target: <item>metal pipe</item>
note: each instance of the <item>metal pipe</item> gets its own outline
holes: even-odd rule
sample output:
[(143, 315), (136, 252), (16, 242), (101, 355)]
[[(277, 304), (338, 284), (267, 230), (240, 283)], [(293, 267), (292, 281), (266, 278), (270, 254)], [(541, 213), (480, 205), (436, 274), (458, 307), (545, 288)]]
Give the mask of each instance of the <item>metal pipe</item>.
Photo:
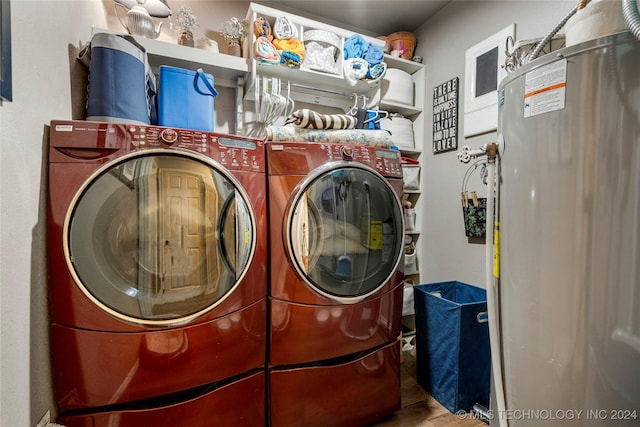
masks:
[(487, 193), (486, 238), (486, 278), (487, 308), (489, 320), (489, 333), (491, 353), (491, 362), (498, 413), (493, 415), (498, 417), (500, 427), (508, 427), (508, 421), (502, 416), (506, 408), (501, 360), (500, 341), (498, 329), (499, 315), (497, 307), (494, 274), (494, 257), (495, 250), (494, 243), (494, 231), (495, 223), (494, 218), (495, 204), (496, 160), (498, 153), (498, 144), (494, 143), (489, 143), (486, 148), (486, 152), (488, 157), (487, 164), (488, 175), (487, 182), (488, 187)]
[(479, 404), (475, 404), (472, 409), (473, 413), (476, 414), (476, 418), (478, 418), (482, 420), (487, 422), (491, 420), (491, 415), (488, 409), (483, 406)]
[(457, 156), (460, 161), (464, 163), (468, 163), (471, 159), (471, 158), (475, 158), (479, 156), (486, 155), (486, 144), (480, 148), (475, 150), (471, 150), (469, 146), (465, 146), (460, 150), (458, 151)]

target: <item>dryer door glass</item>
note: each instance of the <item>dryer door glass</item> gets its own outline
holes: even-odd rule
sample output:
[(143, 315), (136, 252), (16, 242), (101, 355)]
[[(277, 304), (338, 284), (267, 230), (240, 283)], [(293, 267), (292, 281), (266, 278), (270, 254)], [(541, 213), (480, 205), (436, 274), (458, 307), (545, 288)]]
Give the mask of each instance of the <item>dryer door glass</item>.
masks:
[(360, 297), (376, 291), (394, 274), (402, 254), (402, 212), (399, 200), (393, 189), (384, 178), (372, 170), (355, 167), (342, 167), (322, 174), (309, 183), (295, 200), (289, 215), (289, 248), (298, 271), (320, 293), (335, 297)]
[(68, 217), (67, 246), (68, 260), (78, 284), (95, 302), (116, 316), (142, 322), (173, 322), (202, 314), (224, 299), (240, 280), (253, 255), (255, 220), (245, 195), (235, 180), (223, 168), (196, 155), (167, 153), (167, 151), (129, 156), (102, 169), (79, 193)]

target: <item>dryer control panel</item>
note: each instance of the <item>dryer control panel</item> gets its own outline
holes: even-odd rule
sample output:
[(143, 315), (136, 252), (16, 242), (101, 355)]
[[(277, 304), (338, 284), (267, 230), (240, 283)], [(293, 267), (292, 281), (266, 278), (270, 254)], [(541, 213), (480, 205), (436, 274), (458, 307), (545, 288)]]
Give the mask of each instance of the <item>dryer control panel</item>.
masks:
[(269, 152), (269, 165), (270, 173), (275, 174), (285, 173), (290, 174), (306, 174), (308, 171), (330, 162), (341, 161), (351, 161), (360, 163), (370, 167), (378, 172), (383, 176), (390, 178), (402, 178), (402, 165), (399, 151), (362, 145), (300, 142), (271, 142), (266, 144)]

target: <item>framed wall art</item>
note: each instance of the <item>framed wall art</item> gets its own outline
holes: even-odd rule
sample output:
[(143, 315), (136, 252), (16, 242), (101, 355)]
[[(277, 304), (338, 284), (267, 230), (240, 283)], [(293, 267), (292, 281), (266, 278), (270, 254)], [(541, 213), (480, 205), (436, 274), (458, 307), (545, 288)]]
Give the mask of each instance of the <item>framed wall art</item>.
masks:
[(485, 133), (496, 130), (498, 114), (497, 110), (498, 98), (497, 91), (500, 81), (506, 76), (507, 72), (502, 66), (505, 62), (506, 45), (508, 37), (515, 38), (515, 24), (512, 24), (468, 49), (465, 55), (465, 67), (464, 136), (468, 137)]
[(458, 107), (459, 77), (454, 78), (435, 87), (433, 91), (433, 132), (432, 141), (434, 154), (458, 149), (457, 148), (458, 134)]

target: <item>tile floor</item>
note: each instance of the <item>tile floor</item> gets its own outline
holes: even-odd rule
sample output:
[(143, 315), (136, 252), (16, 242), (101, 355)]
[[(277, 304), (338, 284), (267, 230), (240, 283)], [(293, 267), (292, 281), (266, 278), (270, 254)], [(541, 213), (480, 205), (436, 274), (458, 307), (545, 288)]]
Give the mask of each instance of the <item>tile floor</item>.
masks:
[(368, 427), (487, 427), (486, 423), (474, 418), (472, 414), (461, 417), (451, 413), (418, 385), (416, 371), (416, 357), (409, 351), (403, 351), (401, 369), (401, 408), (393, 414)]

